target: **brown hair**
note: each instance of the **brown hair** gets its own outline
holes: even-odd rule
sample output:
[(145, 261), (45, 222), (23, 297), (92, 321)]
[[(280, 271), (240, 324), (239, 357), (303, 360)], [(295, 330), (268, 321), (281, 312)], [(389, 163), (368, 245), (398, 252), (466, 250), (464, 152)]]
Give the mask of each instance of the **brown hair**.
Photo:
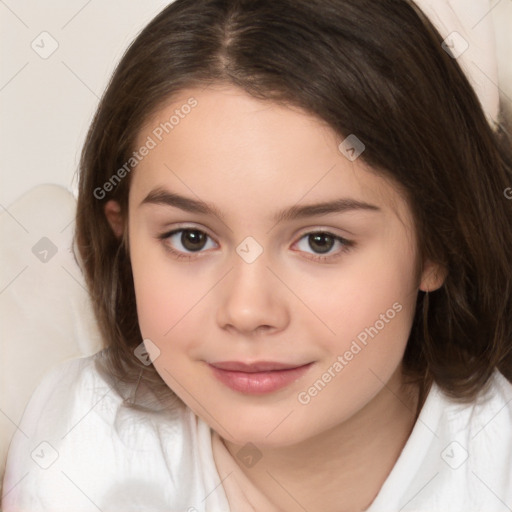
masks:
[(492, 131), (477, 98), (457, 62), (441, 48), (442, 38), (422, 12), (408, 0), (177, 0), (162, 11), (138, 36), (123, 56), (98, 107), (82, 152), (76, 222), (76, 241), (98, 323), (107, 348), (104, 357), (110, 374), (124, 383), (136, 382), (143, 370), (144, 380), (163, 396), (172, 393), (152, 365), (146, 367), (134, 356), (134, 349), (141, 343), (127, 241), (115, 237), (102, 210), (107, 199), (119, 201), (123, 215), (127, 219), (129, 174), (100, 200), (96, 192), (130, 159), (139, 130), (156, 110), (186, 88), (219, 83), (234, 84), (256, 98), (301, 108), (326, 122), (342, 138), (354, 133), (367, 146), (362, 157), (374, 170), (394, 180), (404, 191), (414, 217), (421, 258), (442, 264), (448, 273), (442, 288), (427, 295), (419, 292), (416, 314), (404, 358), (404, 370), (424, 391), (433, 380), (453, 397), (469, 400), (485, 386), (496, 367), (510, 380), (512, 376), (512, 305), (511, 301), (512, 203), (504, 198), (504, 190), (512, 185), (511, 162), (508, 143), (499, 125)]

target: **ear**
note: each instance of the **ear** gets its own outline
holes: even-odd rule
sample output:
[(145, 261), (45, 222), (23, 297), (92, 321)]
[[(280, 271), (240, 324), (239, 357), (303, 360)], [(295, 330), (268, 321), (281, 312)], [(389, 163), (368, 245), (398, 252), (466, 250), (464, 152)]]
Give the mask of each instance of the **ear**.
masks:
[(434, 291), (438, 289), (443, 285), (447, 275), (447, 271), (444, 267), (439, 264), (436, 264), (428, 260), (427, 260), (424, 266), (419, 287), (421, 291), (429, 292)]
[(122, 237), (124, 230), (124, 224), (123, 217), (121, 213), (121, 209), (119, 203), (113, 200), (108, 200), (104, 207), (105, 215), (116, 237), (118, 238)]

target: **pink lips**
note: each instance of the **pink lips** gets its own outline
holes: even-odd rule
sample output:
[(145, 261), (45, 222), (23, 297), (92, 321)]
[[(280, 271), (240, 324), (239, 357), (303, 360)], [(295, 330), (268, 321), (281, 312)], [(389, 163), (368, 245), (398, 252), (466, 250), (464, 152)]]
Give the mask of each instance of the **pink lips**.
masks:
[(292, 383), (304, 374), (313, 363), (304, 364), (299, 366), (281, 363), (264, 361), (252, 363), (246, 363), (231, 361), (210, 363), (214, 376), (220, 381), (232, 389), (243, 393), (252, 394), (263, 394), (276, 391)]

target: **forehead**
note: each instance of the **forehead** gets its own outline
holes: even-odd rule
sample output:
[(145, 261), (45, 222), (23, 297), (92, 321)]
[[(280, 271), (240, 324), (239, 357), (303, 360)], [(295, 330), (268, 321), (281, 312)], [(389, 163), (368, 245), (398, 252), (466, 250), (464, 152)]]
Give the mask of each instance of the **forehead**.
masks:
[(341, 197), (374, 203), (403, 217), (409, 217), (408, 208), (396, 185), (369, 169), (360, 157), (352, 162), (338, 148), (344, 138), (335, 133), (324, 121), (294, 107), (287, 107), (253, 98), (238, 88), (227, 86), (186, 89), (159, 108), (140, 131), (136, 143), (137, 149), (147, 144), (153, 147), (134, 169), (130, 193), (131, 202), (140, 203), (155, 187), (166, 188), (189, 197), (201, 198), (235, 215), (257, 202), (261, 205), (261, 214), (270, 216), (283, 205), (331, 200)]
[(322, 151), (326, 145), (335, 145), (337, 137), (331, 128), (319, 118), (311, 116), (294, 106), (285, 107), (269, 101), (262, 101), (250, 96), (244, 91), (233, 86), (215, 85), (209, 87), (189, 89), (180, 92), (177, 96), (166, 102), (155, 112), (140, 131), (137, 144), (142, 144), (148, 135), (152, 136), (159, 146), (174, 147), (173, 156), (193, 150), (195, 159), (207, 159), (216, 155), (215, 161), (234, 165), (236, 157), (243, 156), (245, 161), (259, 159), (263, 164), (273, 159), (296, 158), (299, 154), (311, 156)]

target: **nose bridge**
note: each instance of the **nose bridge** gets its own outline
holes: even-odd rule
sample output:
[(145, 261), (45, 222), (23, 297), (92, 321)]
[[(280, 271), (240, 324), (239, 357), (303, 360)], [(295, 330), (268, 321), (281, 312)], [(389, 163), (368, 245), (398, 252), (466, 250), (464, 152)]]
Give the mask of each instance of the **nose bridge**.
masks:
[(249, 241), (241, 242), (232, 258), (233, 266), (232, 270), (226, 278), (222, 290), (222, 294), (218, 306), (218, 322), (221, 327), (229, 326), (239, 331), (248, 332), (254, 331), (263, 326), (277, 330), (284, 328), (288, 322), (289, 314), (285, 298), (279, 289), (279, 282), (269, 269), (269, 263), (266, 252), (258, 249), (250, 239)]
[(265, 293), (265, 289), (269, 286), (269, 277), (272, 275), (268, 268), (269, 262), (266, 254), (262, 253), (256, 257), (252, 256), (247, 260), (244, 255), (240, 255), (238, 248), (237, 255), (233, 257), (233, 269), (231, 279), (231, 284), (232, 288), (240, 293), (251, 292), (251, 289)]

